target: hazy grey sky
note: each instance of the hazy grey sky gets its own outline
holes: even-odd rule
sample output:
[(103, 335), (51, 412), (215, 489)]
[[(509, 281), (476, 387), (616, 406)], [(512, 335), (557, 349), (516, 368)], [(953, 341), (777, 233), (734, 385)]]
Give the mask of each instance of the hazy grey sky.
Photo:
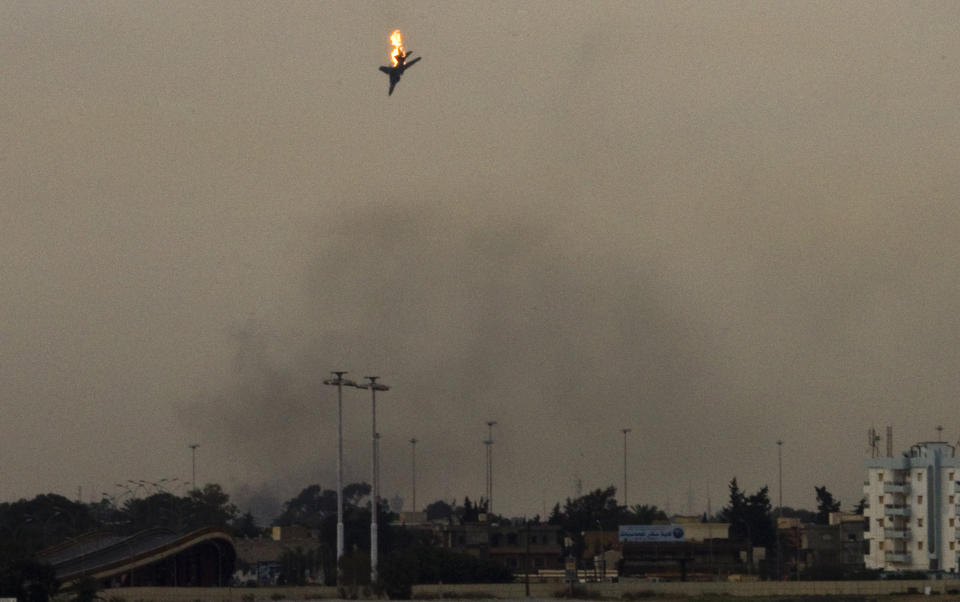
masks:
[[(308, 483), (335, 484), (336, 391), (319, 383), (334, 369), (379, 376), (394, 389), (379, 398), (384, 494), (409, 496), (409, 437), (418, 437), (418, 503), (484, 493), (484, 421), (495, 419), (495, 506), (504, 513), (533, 515), (582, 488), (622, 484), (622, 428), (629, 427), (629, 498), (680, 512), (722, 507), (731, 476), (750, 491), (769, 483), (776, 499), (776, 439), (784, 439), (784, 503), (812, 508), (815, 485), (825, 485), (849, 507), (860, 498), (868, 427), (894, 425), (895, 449), (935, 436), (938, 423), (950, 442), (960, 437), (955, 401), (960, 397), (960, 206), (960, 4), (952, 2), (473, 2), (334, 3), (312, 2), (0, 2), (0, 384), (0, 500), (50, 492), (98, 498), (126, 479), (190, 478), (190, 443), (198, 441), (198, 480), (220, 482), (241, 502), (288, 499)], [(346, 392), (346, 477), (368, 480), (370, 412), (367, 392)], [(388, 34), (396, 27), (421, 60), (387, 97)]]

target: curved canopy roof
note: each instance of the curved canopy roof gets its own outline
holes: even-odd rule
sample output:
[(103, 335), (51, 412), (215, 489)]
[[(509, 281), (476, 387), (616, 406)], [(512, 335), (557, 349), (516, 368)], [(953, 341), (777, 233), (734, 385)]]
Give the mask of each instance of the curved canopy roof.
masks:
[(211, 543), (229, 554), (231, 564), (236, 555), (233, 538), (223, 529), (209, 527), (185, 534), (180, 534), (164, 529), (151, 529), (123, 536), (106, 533), (93, 533), (81, 536), (45, 550), (40, 554), (40, 559), (49, 563), (54, 567), (58, 579), (66, 585), (86, 575), (98, 579), (106, 579), (157, 562), (204, 543)]

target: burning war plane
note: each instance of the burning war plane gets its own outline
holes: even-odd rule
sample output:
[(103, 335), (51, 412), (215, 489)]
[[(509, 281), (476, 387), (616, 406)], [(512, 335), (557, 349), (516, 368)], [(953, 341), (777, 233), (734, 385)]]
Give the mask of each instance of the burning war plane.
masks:
[(393, 47), (391, 55), (392, 66), (379, 66), (379, 70), (389, 75), (390, 85), (388, 95), (392, 95), (394, 88), (399, 81), (405, 69), (411, 66), (423, 57), (418, 57), (411, 60), (407, 60), (411, 53), (404, 51), (402, 37), (399, 30), (394, 30), (390, 36), (390, 41)]

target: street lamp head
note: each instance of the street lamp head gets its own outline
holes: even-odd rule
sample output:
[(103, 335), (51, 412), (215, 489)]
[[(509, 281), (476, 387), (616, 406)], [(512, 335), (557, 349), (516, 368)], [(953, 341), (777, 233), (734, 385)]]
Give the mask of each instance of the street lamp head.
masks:
[(363, 378), (371, 379), (369, 383), (359, 383), (355, 385), (357, 388), (364, 389), (369, 389), (377, 391), (386, 391), (390, 390), (390, 386), (380, 383), (376, 382), (377, 377), (372, 377), (368, 376)]
[(625, 435), (633, 430), (630, 428), (625, 428), (621, 430)]
[(322, 383), (326, 385), (341, 386), (358, 387), (357, 383), (349, 379), (346, 379), (341, 376), (346, 372), (336, 372), (333, 374), (337, 374), (337, 378), (325, 379)]

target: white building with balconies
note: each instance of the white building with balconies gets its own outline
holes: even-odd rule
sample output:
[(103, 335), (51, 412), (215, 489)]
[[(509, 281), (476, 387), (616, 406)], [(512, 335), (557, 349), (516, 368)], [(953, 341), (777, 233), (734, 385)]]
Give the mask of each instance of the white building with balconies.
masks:
[(870, 548), (865, 557), (865, 567), (892, 571), (915, 570), (942, 570), (957, 572), (960, 558), (960, 460), (955, 447), (944, 442), (923, 442), (914, 445), (900, 457), (874, 457), (865, 461), (868, 477), (863, 489), (867, 503), (864, 513), (868, 524), (864, 536)]

